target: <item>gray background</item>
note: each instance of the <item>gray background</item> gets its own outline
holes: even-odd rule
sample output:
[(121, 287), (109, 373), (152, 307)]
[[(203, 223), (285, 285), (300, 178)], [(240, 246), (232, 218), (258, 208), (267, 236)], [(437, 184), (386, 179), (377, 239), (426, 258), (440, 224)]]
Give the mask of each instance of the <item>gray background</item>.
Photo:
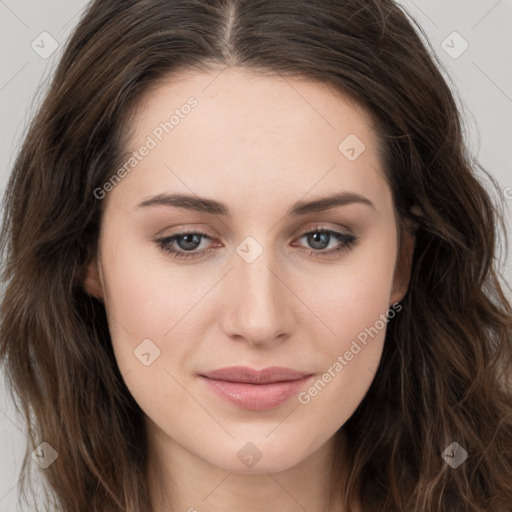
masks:
[[(511, 237), (512, 174), (509, 169), (512, 158), (512, 58), (512, 0), (401, 0), (426, 32), (436, 52), (442, 60), (460, 98), (468, 130), (467, 141), (473, 153), (500, 183), (502, 200), (508, 214), (508, 230)], [(18, 146), (23, 135), (27, 121), (33, 113), (62, 50), (62, 45), (78, 21), (86, 2), (82, 0), (0, 0), (0, 42), (1, 52), (0, 91), (1, 146), (0, 157), (0, 193), (2, 193)], [(18, 473), (25, 442), (24, 428), (5, 389), (4, 382), (0, 378), (0, 512), (17, 511), (16, 496)], [(502, 269), (508, 281), (512, 283), (512, 266), (510, 256), (506, 262), (502, 255)], [(52, 48), (52, 37), (60, 45), (50, 57), (46, 55)]]

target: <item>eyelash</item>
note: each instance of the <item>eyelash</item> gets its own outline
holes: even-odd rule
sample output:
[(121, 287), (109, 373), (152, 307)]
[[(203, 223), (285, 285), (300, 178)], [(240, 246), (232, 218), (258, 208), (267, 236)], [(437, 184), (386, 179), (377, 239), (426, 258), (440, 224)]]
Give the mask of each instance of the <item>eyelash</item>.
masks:
[[(317, 227), (313, 229), (304, 232), (297, 238), (300, 239), (307, 235), (320, 233), (323, 234), (329, 234), (343, 244), (338, 248), (327, 251), (319, 250), (310, 250), (308, 254), (310, 256), (320, 258), (335, 256), (351, 249), (359, 242), (358, 238), (353, 235), (344, 233), (338, 231), (327, 229), (323, 227)], [(154, 240), (157, 246), (165, 252), (171, 254), (174, 258), (183, 260), (192, 258), (194, 259), (203, 257), (205, 253), (213, 251), (215, 249), (208, 249), (198, 252), (191, 251), (185, 252), (174, 249), (170, 246), (175, 240), (183, 236), (190, 235), (198, 235), (204, 238), (212, 238), (202, 232), (196, 231), (188, 231), (173, 235), (168, 237), (158, 238)]]

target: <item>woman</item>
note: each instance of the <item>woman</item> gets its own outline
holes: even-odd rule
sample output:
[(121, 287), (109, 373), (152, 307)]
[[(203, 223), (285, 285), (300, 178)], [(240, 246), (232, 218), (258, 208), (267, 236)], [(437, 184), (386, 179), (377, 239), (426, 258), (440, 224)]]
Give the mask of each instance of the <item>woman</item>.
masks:
[(6, 193), (2, 243), (6, 287), (1, 310), (1, 356), (14, 391), (23, 406), (31, 436), (24, 467), (33, 459), (43, 468), (55, 506), (62, 511), (248, 510), (253, 511), (506, 511), (512, 505), (512, 310), (502, 291), (494, 255), (501, 215), (475, 174), (478, 165), (466, 151), (455, 101), (435, 62), (403, 11), (392, 1), (95, 0), (70, 39), (45, 100), (22, 146)]

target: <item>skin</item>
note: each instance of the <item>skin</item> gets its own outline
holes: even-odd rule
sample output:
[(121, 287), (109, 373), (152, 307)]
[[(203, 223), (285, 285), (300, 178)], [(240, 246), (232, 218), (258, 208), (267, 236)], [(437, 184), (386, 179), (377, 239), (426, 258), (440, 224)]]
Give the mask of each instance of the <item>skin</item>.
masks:
[[(257, 369), (278, 365), (314, 374), (314, 383), (351, 347), (358, 334), (370, 327), (406, 294), (414, 238), (405, 231), (401, 253), (393, 201), (378, 154), (379, 143), (370, 118), (357, 105), (322, 83), (265, 76), (238, 68), (228, 68), (219, 74), (189, 71), (157, 85), (141, 99), (131, 119), (128, 149), (135, 152), (161, 122), (193, 95), (199, 103), (105, 198), (97, 256), (89, 264), (85, 289), (105, 302), (115, 356), (128, 388), (145, 413), (149, 448), (148, 478), (154, 511), (169, 510), (184, 511), (311, 511), (340, 510), (338, 503), (327, 501), (335, 435), (362, 401), (373, 379), (382, 354), (385, 327), (378, 332), (306, 405), (295, 396), (276, 408), (263, 411), (242, 410), (212, 393), (198, 377), (197, 373), (242, 364)], [(187, 193), (223, 202), (234, 212), (232, 218), (165, 205), (137, 208), (142, 201), (162, 193)], [(360, 194), (374, 204), (353, 203), (293, 218), (285, 214), (296, 201), (309, 201), (343, 191)], [(183, 260), (174, 258), (154, 242), (156, 237), (170, 236), (190, 230), (206, 233), (195, 251), (203, 256)], [(302, 234), (319, 228), (355, 235), (358, 243), (332, 256), (326, 252), (344, 246), (333, 235), (321, 246)], [(337, 147), (350, 134), (356, 134), (367, 148), (352, 162)], [(133, 353), (143, 339), (151, 339), (161, 354), (147, 367)], [(263, 252), (250, 264), (235, 251), (249, 235), (255, 239)], [(250, 441), (262, 455), (252, 467), (245, 466), (236, 454)], [(187, 252), (183, 237), (171, 244), (177, 251)]]

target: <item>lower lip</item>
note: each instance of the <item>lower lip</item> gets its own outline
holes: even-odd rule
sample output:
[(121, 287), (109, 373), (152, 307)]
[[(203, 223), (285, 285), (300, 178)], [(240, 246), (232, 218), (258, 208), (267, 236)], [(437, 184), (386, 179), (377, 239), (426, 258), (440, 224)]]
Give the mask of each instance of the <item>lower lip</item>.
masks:
[(277, 382), (265, 384), (254, 384), (216, 380), (201, 376), (200, 377), (209, 388), (224, 399), (234, 404), (240, 408), (248, 410), (265, 410), (274, 408), (284, 403), (294, 395), (298, 394), (300, 390), (311, 377), (311, 375), (297, 380)]

